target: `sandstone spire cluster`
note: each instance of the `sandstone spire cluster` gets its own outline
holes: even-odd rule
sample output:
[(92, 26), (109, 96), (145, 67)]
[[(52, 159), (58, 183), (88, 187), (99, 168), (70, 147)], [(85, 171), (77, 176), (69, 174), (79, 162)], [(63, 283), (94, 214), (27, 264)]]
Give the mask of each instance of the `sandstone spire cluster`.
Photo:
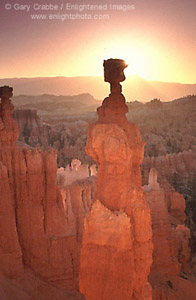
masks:
[(152, 260), (152, 238), (150, 210), (144, 196), (141, 185), (140, 165), (143, 159), (144, 145), (136, 124), (130, 124), (127, 120), (125, 115), (128, 110), (124, 97), (121, 92), (120, 82), (125, 79), (123, 72), (126, 65), (122, 60), (111, 59), (104, 62), (105, 70), (105, 80), (111, 83), (111, 94), (103, 101), (102, 106), (98, 108), (98, 121), (89, 125), (88, 136), (86, 147), (87, 154), (93, 158), (98, 165), (97, 190), (91, 212), (86, 216), (84, 224), (84, 231), (80, 262), (80, 290), (85, 296), (87, 300), (115, 300), (124, 299), (128, 300), (136, 299), (140, 300), (145, 299), (151, 299), (151, 288), (148, 282), (148, 277)]
[[(11, 278), (17, 278), (23, 275), (24, 270), (27, 266), (37, 274), (50, 282), (61, 285), (68, 289), (75, 289), (78, 285), (77, 281), (78, 275), (80, 243), (83, 225), (83, 216), (91, 201), (91, 186), (87, 183), (81, 184), (77, 189), (61, 190), (56, 186), (57, 156), (56, 151), (52, 149), (44, 151), (41, 149), (35, 149), (25, 146), (19, 147), (15, 144), (19, 134), (17, 124), (11, 117), (14, 108), (9, 97), (12, 97), (12, 88), (5, 86), (0, 89), (1, 102), (0, 107), (0, 215), (0, 226), (1, 230), (0, 241), (0, 272)], [(75, 197), (75, 204), (70, 203), (73, 193)], [(80, 203), (80, 197), (83, 192), (83, 199), (88, 199)]]
[[(88, 166), (82, 166), (78, 160), (73, 160), (72, 166), (57, 171), (56, 153), (54, 149), (45, 150), (16, 143), (19, 134), (17, 124), (12, 118), (13, 106), (11, 102), (12, 88), (6, 86), (0, 88), (1, 101), (0, 106), (0, 280), (0, 296), (2, 300), (12, 299), (15, 290), (14, 299), (25, 300), (30, 298), (37, 299), (72, 299), (77, 300), (85, 298), (77, 292), (65, 291), (78, 289), (80, 250), (82, 246), (80, 277), (80, 289), (87, 299), (132, 299), (151, 299), (151, 289), (148, 280), (152, 286), (152, 298), (158, 300), (172, 296), (175, 300), (184, 299), (191, 300), (195, 299), (195, 283), (187, 279), (190, 271), (188, 262), (190, 255), (189, 243), (190, 231), (185, 225), (185, 201), (182, 195), (178, 194), (160, 175), (161, 166), (159, 161), (155, 161), (151, 170), (148, 185), (141, 188), (141, 178), (139, 166), (143, 156), (143, 142), (136, 126), (127, 122), (125, 115), (127, 109), (120, 85), (112, 80), (114, 88), (98, 110), (99, 120), (94, 124), (89, 125), (89, 134), (86, 149), (98, 164), (97, 192), (95, 196), (96, 184), (96, 176), (89, 176)], [(118, 81), (124, 78), (123, 74), (118, 75), (119, 70), (112, 70), (112, 74), (117, 74)], [(91, 175), (96, 175), (96, 168), (94, 164), (91, 168)], [(116, 63), (117, 69), (125, 64), (121, 61)], [(69, 179), (65, 183), (63, 175), (68, 175)], [(152, 240), (154, 245), (152, 266)], [(146, 201), (144, 195), (149, 203), (151, 215)], [(147, 168), (152, 167), (149, 161)], [(113, 60), (109, 61), (110, 68)], [(169, 164), (168, 170), (172, 169)]]

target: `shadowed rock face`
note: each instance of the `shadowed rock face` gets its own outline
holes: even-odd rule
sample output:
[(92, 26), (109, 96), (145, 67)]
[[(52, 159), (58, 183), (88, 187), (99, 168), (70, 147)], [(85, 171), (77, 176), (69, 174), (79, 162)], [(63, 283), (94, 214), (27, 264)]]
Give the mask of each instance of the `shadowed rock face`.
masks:
[(13, 112), (13, 116), (12, 116), (17, 123), (19, 127), (19, 140), (24, 142), (34, 147), (38, 145), (47, 146), (48, 144), (48, 130), (47, 128), (42, 122), (38, 116), (36, 110), (30, 110), (25, 109), (27, 110), (16, 110)]
[(186, 182), (195, 176), (196, 172), (196, 154), (194, 151), (190, 150), (188, 151), (183, 151), (182, 153), (174, 154), (170, 154), (165, 156), (153, 157), (145, 157), (142, 164), (142, 168), (144, 175), (144, 182), (146, 185), (147, 181), (148, 175), (151, 168), (155, 168), (157, 170), (158, 176), (159, 178), (166, 179), (171, 182), (175, 177), (175, 175), (179, 174), (184, 181), (185, 182)]
[(88, 136), (86, 147), (87, 154), (93, 158), (98, 165), (97, 190), (91, 212), (85, 217), (84, 235), (82, 243), (82, 247), (80, 263), (80, 290), (85, 296), (87, 300), (103, 299), (151, 299), (151, 288), (147, 279), (152, 261), (152, 238), (150, 210), (144, 197), (141, 186), (140, 164), (143, 158), (144, 144), (136, 125), (128, 122), (125, 116), (127, 109), (124, 96), (120, 93), (111, 93), (109, 97), (104, 100), (101, 107), (98, 108), (98, 121), (89, 125)]
[[(149, 177), (149, 184), (143, 187), (143, 189), (150, 207), (152, 220), (152, 239), (154, 247), (153, 256), (153, 262), (151, 269), (149, 280), (153, 288), (153, 299), (166, 299), (166, 295), (173, 295), (173, 299), (179, 299), (179, 294), (186, 295), (185, 299), (194, 299), (191, 295), (196, 288), (196, 286), (190, 286), (191, 291), (189, 293), (188, 288), (189, 283), (185, 284), (182, 290), (179, 286), (179, 283), (183, 284), (182, 279), (179, 277), (180, 271), (187, 273), (188, 267), (188, 263), (190, 256), (190, 251), (189, 244), (190, 232), (189, 228), (184, 225), (185, 219), (185, 201), (182, 195), (178, 193), (167, 183), (164, 184), (164, 189), (162, 182), (160, 185), (157, 181), (157, 173), (155, 168), (150, 170)], [(175, 288), (172, 286), (175, 281)], [(185, 296), (180, 296), (181, 300)]]

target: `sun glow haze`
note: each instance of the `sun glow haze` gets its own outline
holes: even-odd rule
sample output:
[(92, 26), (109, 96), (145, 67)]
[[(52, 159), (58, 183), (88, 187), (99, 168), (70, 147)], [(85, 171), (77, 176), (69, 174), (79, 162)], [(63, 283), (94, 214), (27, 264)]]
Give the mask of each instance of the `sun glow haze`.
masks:
[(113, 58), (117, 58), (124, 59), (127, 64), (128, 64), (128, 68), (125, 71), (127, 75), (137, 75), (144, 78), (145, 79), (150, 79), (151, 75), (152, 69), (155, 69), (154, 61), (153, 57), (155, 56), (149, 47), (147, 47), (143, 44), (142, 43), (138, 44), (129, 44), (128, 45), (126, 41), (124, 41), (121, 46), (116, 46), (115, 44), (108, 48), (106, 52), (105, 54), (104, 52), (104, 57), (108, 58), (112, 57)]
[[(114, 58), (123, 59), (128, 64), (128, 68), (125, 71), (127, 75), (137, 75), (146, 79), (150, 79), (153, 77), (153, 73), (157, 73), (157, 67), (155, 59), (157, 55), (153, 49), (141, 42), (139, 43), (127, 43), (127, 40), (120, 41), (118, 40), (112, 40), (112, 42), (106, 42), (102, 44), (101, 48), (99, 43), (97, 46), (92, 47), (92, 51), (89, 51), (88, 56), (82, 60), (78, 61), (77, 62), (77, 58), (73, 64), (72, 73), (70, 69), (69, 73), (72, 76), (77, 76), (78, 73), (82, 74), (85, 70), (86, 75), (93, 76), (91, 75), (98, 76), (102, 75), (103, 71), (102, 62), (105, 59)], [(87, 65), (86, 63), (87, 61), (91, 62)], [(78, 66), (74, 69), (74, 64)], [(77, 70), (77, 74), (73, 71)]]
[[(163, 37), (146, 38), (143, 36), (139, 37), (133, 34), (130, 38), (127, 34), (119, 34), (117, 38), (115, 33), (110, 34), (110, 38), (108, 38), (109, 34), (107, 30), (105, 34), (107, 38), (103, 38), (104, 35), (93, 37), (90, 44), (80, 46), (80, 55), (76, 52), (75, 58), (69, 63), (65, 62), (64, 71), (62, 68), (62, 62), (58, 68), (62, 70), (60, 75), (65, 76), (103, 76), (103, 69), (102, 62), (107, 59), (114, 58), (123, 59), (129, 65), (125, 70), (126, 76), (136, 75), (147, 80), (162, 81), (186, 83), (194, 83), (195, 79), (194, 72), (194, 67), (192, 63), (192, 59), (186, 60), (183, 58), (188, 56), (188, 45), (184, 48), (182, 54), (178, 49), (179, 47), (176, 39), (173, 45), (166, 43)], [(53, 74), (57, 71), (57, 63), (54, 67)], [(65, 59), (62, 55), (62, 61)]]
[[(3, 4), (0, 4), (1, 24), (1, 47), (0, 52), (2, 60), (0, 74), (0, 78), (27, 77), (48, 77), (63, 76), (67, 77), (80, 76), (103, 76), (103, 68), (102, 64), (104, 59), (117, 58), (125, 60), (129, 66), (125, 71), (126, 76), (137, 75), (145, 79), (150, 80), (185, 83), (195, 83), (196, 66), (195, 51), (196, 47), (195, 32), (195, 8), (192, 0), (180, 1), (175, 0), (171, 1), (143, 0), (137, 1), (133, 0), (136, 6), (135, 11), (125, 13), (116, 11), (110, 13), (110, 19), (105, 21), (101, 20), (74, 21), (68, 20), (64, 22), (57, 21), (32, 21), (29, 14), (12, 10), (6, 11)], [(55, 3), (63, 3), (59, 0), (55, 0)], [(92, 4), (98, 2), (91, 0)], [(99, 0), (105, 4), (105, 0)], [(44, 0), (39, 1), (45, 3)]]
[[(171, 53), (171, 50), (164, 47), (160, 44), (157, 46), (158, 42), (155, 41), (151, 43), (144, 40), (134, 40), (130, 41), (126, 37), (113, 39), (110, 41), (102, 41), (102, 43), (92, 44), (89, 52), (87, 55), (83, 54), (83, 59), (74, 62), (71, 76), (77, 76), (85, 72), (86, 76), (102, 76), (103, 72), (102, 63), (104, 59), (114, 58), (123, 59), (129, 66), (125, 69), (125, 73), (127, 76), (136, 75), (147, 80), (170, 81), (174, 81), (183, 83), (187, 83), (186, 73), (180, 72), (179, 67), (179, 62), (176, 53)], [(89, 64), (85, 64), (88, 60)], [(79, 73), (75, 73), (76, 70)]]

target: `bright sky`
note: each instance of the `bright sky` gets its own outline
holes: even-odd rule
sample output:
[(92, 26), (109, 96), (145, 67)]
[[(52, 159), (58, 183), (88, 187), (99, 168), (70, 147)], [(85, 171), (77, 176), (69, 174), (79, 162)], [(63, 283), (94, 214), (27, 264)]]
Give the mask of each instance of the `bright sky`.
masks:
[[(196, 0), (110, 0), (83, 0), (68, 1), (60, 0), (31, 0), (3, 0), (0, 4), (0, 38), (1, 42), (0, 51), (1, 64), (0, 73), (0, 78), (56, 76), (85, 76), (90, 75), (95, 76), (103, 74), (102, 61), (108, 58), (121, 58), (126, 60), (129, 65), (125, 74), (136, 74), (149, 80), (166, 81), (186, 83), (196, 83)], [(93, 10), (77, 11), (78, 4), (102, 5), (101, 10)], [(91, 14), (91, 19), (79, 20), (61, 19), (70, 17), (70, 13), (73, 17), (87, 17)], [(46, 4), (57, 5), (57, 10), (46, 10), (41, 5)], [(47, 20), (32, 20), (35, 14), (46, 15)], [(119, 10), (111, 9), (109, 5), (118, 5)], [(75, 9), (69, 10), (71, 4), (75, 4)], [(126, 12), (122, 11), (120, 5), (124, 5)]]

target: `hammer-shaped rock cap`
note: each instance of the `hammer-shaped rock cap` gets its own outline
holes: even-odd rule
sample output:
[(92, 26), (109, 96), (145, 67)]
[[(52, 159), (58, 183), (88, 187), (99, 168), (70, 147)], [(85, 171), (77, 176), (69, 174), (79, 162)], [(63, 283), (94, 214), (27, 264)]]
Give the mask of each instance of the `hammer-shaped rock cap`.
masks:
[(128, 66), (124, 60), (120, 59), (113, 59), (111, 58), (107, 60), (104, 60), (103, 66), (104, 68), (104, 79), (106, 82), (115, 83), (119, 83), (125, 80), (124, 69)]

